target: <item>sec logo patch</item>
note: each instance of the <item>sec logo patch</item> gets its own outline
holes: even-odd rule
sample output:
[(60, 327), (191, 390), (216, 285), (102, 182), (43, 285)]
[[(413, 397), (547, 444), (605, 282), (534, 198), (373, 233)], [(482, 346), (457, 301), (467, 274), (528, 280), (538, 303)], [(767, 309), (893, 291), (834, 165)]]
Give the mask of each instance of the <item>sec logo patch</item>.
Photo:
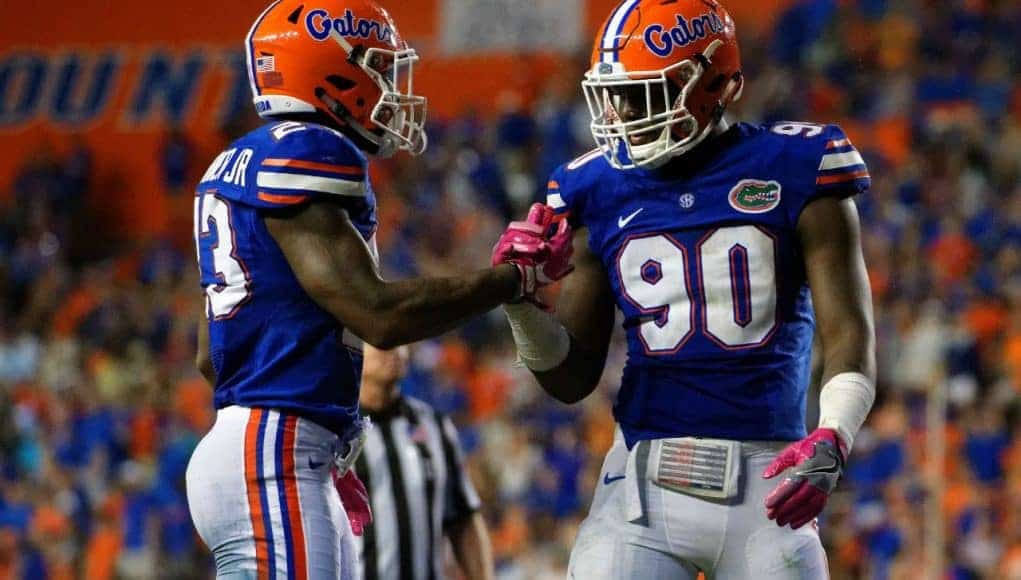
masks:
[(772, 210), (780, 204), (782, 186), (776, 181), (768, 181), (753, 179), (746, 179), (741, 181), (729, 192), (729, 203), (734, 209), (740, 212), (750, 214), (761, 214)]
[(678, 202), (681, 208), (685, 210), (690, 210), (694, 207), (696, 200), (694, 193), (685, 193), (680, 196)]

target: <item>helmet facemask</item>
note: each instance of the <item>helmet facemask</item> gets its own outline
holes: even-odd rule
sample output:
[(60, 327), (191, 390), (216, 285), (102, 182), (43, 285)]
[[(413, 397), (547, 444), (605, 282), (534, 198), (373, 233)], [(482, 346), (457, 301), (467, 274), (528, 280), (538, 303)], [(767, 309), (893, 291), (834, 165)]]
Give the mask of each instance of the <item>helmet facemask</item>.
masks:
[[(699, 58), (685, 60), (660, 70), (652, 71), (625, 71), (620, 64), (599, 63), (585, 75), (582, 85), (592, 117), (590, 129), (597, 144), (610, 164), (617, 169), (655, 168), (692, 149), (704, 140), (714, 128), (716, 117), (702, 127), (687, 105), (688, 98), (706, 71), (713, 54), (722, 43), (718, 40), (711, 44)], [(636, 110), (643, 114), (634, 119)]]
[(382, 134), (367, 130), (352, 119), (349, 123), (355, 131), (378, 147), (375, 156), (388, 157), (401, 150), (416, 156), (424, 152), (428, 143), (424, 127), (426, 119), (427, 99), (413, 93), (414, 66), (419, 60), (416, 50), (409, 48), (394, 50), (374, 47), (366, 49), (354, 47), (334, 29), (330, 35), (348, 54), (349, 61), (357, 64), (378, 87), (381, 94), (370, 115), (371, 122), (380, 130)]
[(414, 66), (420, 59), (414, 49), (392, 50), (369, 48), (359, 64), (380, 88), (381, 96), (371, 113), (371, 121), (384, 132), (380, 146), (381, 156), (385, 156), (386, 151), (404, 150), (414, 155), (422, 154), (427, 146), (427, 138), (424, 127), (426, 119), (427, 98), (413, 94)]

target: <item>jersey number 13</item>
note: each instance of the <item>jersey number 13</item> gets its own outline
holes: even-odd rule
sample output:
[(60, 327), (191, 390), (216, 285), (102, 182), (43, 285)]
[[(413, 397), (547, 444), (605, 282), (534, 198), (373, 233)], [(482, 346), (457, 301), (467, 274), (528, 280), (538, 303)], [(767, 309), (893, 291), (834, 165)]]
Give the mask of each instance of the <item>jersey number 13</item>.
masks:
[[(618, 256), (619, 277), (624, 297), (644, 315), (639, 327), (639, 336), (649, 354), (661, 355), (677, 353), (694, 334), (699, 324), (706, 337), (722, 348), (730, 350), (758, 347), (768, 341), (777, 326), (776, 241), (772, 235), (755, 226), (738, 226), (715, 229), (700, 240), (692, 252), (669, 234), (657, 234), (633, 238), (626, 241)], [(690, 278), (689, 260), (695, 260), (695, 282)]]
[[(235, 233), (231, 218), (231, 206), (214, 193), (202, 193), (195, 197), (195, 237), (200, 268), (200, 274), (206, 297), (206, 312), (210, 320), (222, 320), (232, 318), (250, 297), (250, 276), (243, 262), (237, 253)], [(211, 264), (205, 261), (211, 257)], [(207, 276), (211, 272), (212, 280)]]

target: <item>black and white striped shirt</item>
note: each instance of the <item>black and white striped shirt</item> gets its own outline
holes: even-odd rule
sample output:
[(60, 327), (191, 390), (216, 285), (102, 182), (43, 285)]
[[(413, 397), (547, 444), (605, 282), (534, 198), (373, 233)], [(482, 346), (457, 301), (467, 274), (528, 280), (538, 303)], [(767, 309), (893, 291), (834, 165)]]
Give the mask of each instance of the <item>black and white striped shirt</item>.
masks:
[(408, 397), (401, 397), (383, 412), (368, 414), (373, 423), (363, 450), (356, 463), (356, 470), (369, 492), (374, 521), (361, 538), (361, 560), (364, 580), (437, 580), (443, 578), (444, 530), (471, 515), (480, 507), (479, 498), (466, 473), (456, 431), (451, 421), (421, 401)]

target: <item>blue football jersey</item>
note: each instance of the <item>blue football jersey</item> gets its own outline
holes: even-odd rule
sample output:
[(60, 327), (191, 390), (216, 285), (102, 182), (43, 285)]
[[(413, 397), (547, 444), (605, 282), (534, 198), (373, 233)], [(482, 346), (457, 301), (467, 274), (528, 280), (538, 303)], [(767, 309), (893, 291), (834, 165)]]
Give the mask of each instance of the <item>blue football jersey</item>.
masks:
[(374, 194), (367, 177), (367, 159), (345, 136), (327, 127), (307, 123), (283, 122), (267, 124), (234, 142), (214, 160), (197, 187), (195, 205), (195, 236), (210, 337), (210, 356), (216, 372), (214, 403), (217, 409), (232, 405), (272, 408), (300, 415), (342, 435), (358, 420), (358, 397), (361, 369), (360, 342), (303, 290), (285, 257), (264, 224), (264, 215), (324, 199), (342, 206), (371, 249), (376, 225)]
[(824, 196), (847, 197), (867, 191), (871, 181), (862, 158), (839, 127), (800, 123), (757, 126), (741, 123), (716, 138), (712, 151), (695, 150), (686, 158), (685, 169), (615, 171), (597, 149), (553, 172), (546, 201), (576, 227), (588, 227), (591, 250), (601, 258), (624, 321), (629, 353), (614, 411), (629, 446), (642, 439), (688, 436), (749, 440), (795, 440), (805, 436), (804, 417), (814, 325), (812, 305), (796, 228), (801, 211), (813, 200)]

